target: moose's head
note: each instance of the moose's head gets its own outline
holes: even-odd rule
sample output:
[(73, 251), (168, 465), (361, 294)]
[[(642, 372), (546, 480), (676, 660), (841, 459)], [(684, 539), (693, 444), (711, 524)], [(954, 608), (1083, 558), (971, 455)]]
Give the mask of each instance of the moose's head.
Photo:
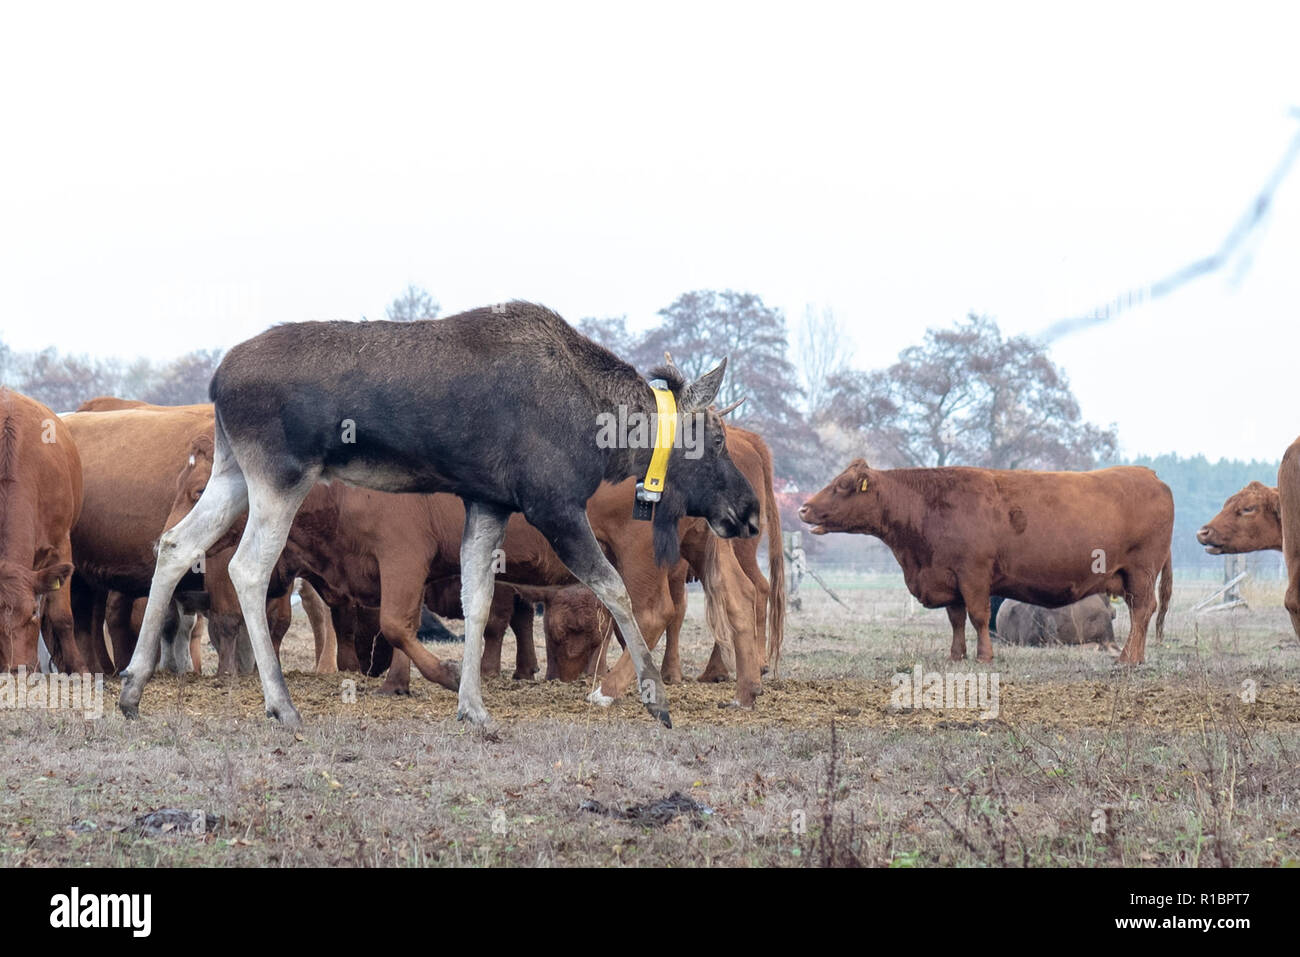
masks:
[(704, 518), (719, 538), (750, 537), (759, 534), (761, 517), (760, 502), (752, 486), (731, 459), (727, 449), (723, 415), (735, 408), (738, 402), (721, 411), (712, 408), (726, 369), (727, 360), (689, 384), (668, 355), (666, 364), (650, 371), (650, 379), (663, 379), (674, 396), (678, 413), (677, 430), (668, 464), (666, 486), (653, 514), (655, 558), (662, 565), (674, 565), (679, 559), (679, 520), (687, 516)]

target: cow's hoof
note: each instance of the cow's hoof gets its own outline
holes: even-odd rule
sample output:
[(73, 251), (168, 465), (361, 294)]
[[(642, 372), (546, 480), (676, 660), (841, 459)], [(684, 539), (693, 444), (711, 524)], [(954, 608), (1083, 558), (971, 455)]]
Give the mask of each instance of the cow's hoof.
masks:
[(665, 684), (678, 684), (683, 683), (683, 676), (680, 670), (674, 671), (664, 671), (662, 676)]
[(411, 696), (411, 691), (409, 686), (404, 687), (384, 685), (378, 689), (377, 694), (385, 696)]
[(268, 717), (276, 719), (285, 729), (296, 730), (302, 727), (302, 720), (295, 707), (287, 703), (283, 705), (271, 705), (266, 708), (266, 713)]
[(976, 660), (980, 663), (985, 664), (989, 664), (993, 662), (995, 656), (991, 655), (985, 656), (978, 656)]
[(701, 683), (721, 683), (729, 680), (730, 675), (726, 673), (706, 672), (697, 677), (697, 681)]
[(138, 704), (129, 703), (119, 700), (118, 706), (120, 711), (127, 720), (137, 720), (139, 716)]
[(672, 724), (668, 708), (662, 705), (647, 703), (646, 708), (650, 715), (655, 718), (666, 728), (671, 729)]
[(966, 658), (965, 654), (950, 653), (950, 662), (964, 662)]
[(612, 697), (604, 695), (598, 687), (590, 693), (587, 697), (588, 702), (606, 708), (610, 707), (616, 700)]

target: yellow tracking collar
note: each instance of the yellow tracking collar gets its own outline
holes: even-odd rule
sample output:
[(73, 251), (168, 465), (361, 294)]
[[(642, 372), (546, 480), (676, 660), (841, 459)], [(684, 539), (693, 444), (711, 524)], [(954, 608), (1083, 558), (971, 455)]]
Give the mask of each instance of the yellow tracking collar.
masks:
[(657, 413), (657, 428), (654, 447), (650, 463), (643, 482), (644, 492), (653, 493), (653, 500), (657, 500), (666, 486), (666, 473), (676, 432), (677, 422), (677, 411), (673, 393), (668, 389), (651, 386), (656, 399)]

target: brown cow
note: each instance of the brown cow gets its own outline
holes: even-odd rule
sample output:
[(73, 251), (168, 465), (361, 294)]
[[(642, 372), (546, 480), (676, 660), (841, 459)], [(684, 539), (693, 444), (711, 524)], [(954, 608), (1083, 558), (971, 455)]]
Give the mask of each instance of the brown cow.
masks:
[(1287, 449), (1278, 472), (1278, 486), (1283, 542), (1283, 550), (1288, 576), (1288, 582), (1284, 602), (1290, 616), (1296, 636), (1300, 638), (1300, 439), (1296, 439)]
[[(757, 561), (759, 538), (722, 540), (711, 534), (706, 523), (696, 519), (680, 523), (681, 554), (703, 585), (706, 595), (706, 616), (716, 644), (701, 681), (725, 681), (735, 664), (730, 659), (738, 652), (752, 651), (754, 664), (761, 674), (767, 657), (774, 669), (778, 663), (784, 627), (785, 595), (783, 547), (770, 452), (756, 433), (734, 426), (726, 427), (726, 444), (735, 464), (760, 496), (760, 523), (766, 523), (771, 585), (763, 575)], [(666, 577), (672, 614), (665, 622), (670, 644), (665, 653), (665, 666), (681, 676), (677, 639), (685, 612), (685, 578), (675, 579), (680, 569)], [(604, 677), (596, 694), (611, 698), (623, 694), (635, 676), (629, 659), (625, 654)], [(761, 690), (757, 675), (747, 679), (739, 669), (736, 703), (748, 708)], [(634, 558), (645, 547), (635, 544), (644, 523), (624, 522), (620, 536), (630, 540), (621, 552)], [(617, 526), (623, 514), (617, 501), (612, 511), (594, 512), (595, 497), (587, 508), (594, 528), (607, 522)]]
[(1227, 499), (1220, 513), (1199, 529), (1196, 537), (1210, 555), (1236, 554), (1260, 550), (1283, 550), (1283, 541), (1279, 490), (1254, 481)]
[(622, 642), (612, 617), (586, 586), (574, 585), (560, 590), (547, 602), (543, 625), (547, 660), (546, 680), (574, 681), (585, 676), (599, 677), (605, 673), (607, 652), (611, 645)]
[[(109, 674), (130, 660), (140, 623), (130, 621), (133, 602), (148, 595), (155, 563), (154, 544), (166, 525), (177, 498), (191, 493), (183, 480), (193, 466), (195, 447), (211, 449), (214, 417), (212, 404), (166, 407), (103, 396), (83, 404), (82, 410), (62, 417), (82, 453), (86, 492), (82, 514), (71, 536), (77, 569), (71, 594), (77, 611), (77, 642), (84, 655)], [(218, 647), (220, 672), (251, 671), (251, 659), (237, 669), (236, 640), (243, 623), (237, 601), (223, 570), (231, 552), (213, 552), (203, 572), (186, 575), (176, 593), (182, 607), (173, 606), (167, 625), (173, 636), (163, 666), (179, 671), (191, 668), (196, 657), (192, 641), (174, 635), (192, 636), (192, 613), (200, 609), (208, 611), (213, 642)], [(290, 608), (288, 593), (283, 589), (268, 599), (268, 614), (279, 636), (288, 629)], [(114, 647), (111, 658), (104, 645), (100, 608)], [(110, 592), (120, 592), (120, 598), (109, 601)]]
[(991, 594), (1054, 608), (1096, 593), (1123, 594), (1131, 612), (1131, 631), (1119, 661), (1129, 665), (1144, 661), (1146, 630), (1158, 606), (1156, 633), (1159, 641), (1172, 592), (1171, 545), (1174, 513), (1172, 493), (1149, 468), (1118, 467), (1088, 472), (1049, 472), (950, 468), (875, 470), (858, 458), (839, 476), (800, 508), (800, 517), (815, 533), (846, 532), (877, 536), (888, 545), (901, 566), (908, 589), (925, 608), (946, 607), (953, 630), (951, 660), (966, 658), (965, 617), (978, 631), (978, 660), (993, 660), (989, 629)]
[(73, 436), (46, 405), (0, 386), (0, 668), (15, 671), (21, 667), (35, 673), (39, 666), (37, 648), (43, 616), (53, 645), (68, 650), (65, 666), (79, 673), (89, 670), (76, 650), (68, 584), (73, 571), (70, 532), (82, 508), (83, 493), (80, 457)]
[[(81, 451), (85, 488), (85, 505), (71, 536), (77, 569), (73, 582), (73, 597), (77, 612), (77, 642), (86, 656), (107, 672), (129, 659), (136, 635), (129, 627), (131, 601), (148, 593), (155, 558), (153, 549), (172, 501), (177, 473), (181, 470), (191, 437), (213, 427), (211, 405), (166, 409), (145, 406), (72, 413), (62, 417)], [(109, 658), (102, 633), (94, 634), (92, 606), (106, 602), (109, 591), (119, 591), (127, 601), (112, 615), (105, 614), (115, 653)], [(168, 623), (173, 632), (172, 655), (164, 654), (170, 667), (187, 667), (190, 655), (173, 643), (181, 618), (174, 608)], [(177, 592), (202, 592), (202, 578), (196, 574), (186, 577)]]

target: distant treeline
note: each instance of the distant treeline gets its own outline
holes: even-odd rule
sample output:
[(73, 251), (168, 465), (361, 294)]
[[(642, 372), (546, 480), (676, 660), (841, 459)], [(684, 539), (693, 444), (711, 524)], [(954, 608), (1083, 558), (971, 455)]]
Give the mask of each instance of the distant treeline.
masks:
[[(1223, 562), (1221, 558), (1209, 557), (1195, 538), (1196, 531), (1219, 512), (1228, 497), (1252, 481), (1259, 481), (1269, 486), (1276, 486), (1280, 461), (1245, 461), (1221, 459), (1213, 463), (1203, 455), (1183, 457), (1173, 453), (1159, 456), (1139, 456), (1118, 464), (1142, 465), (1153, 469), (1171, 489), (1175, 503), (1175, 527), (1173, 545), (1175, 566), (1200, 565)], [(1279, 453), (1284, 450), (1291, 438), (1280, 442)]]
[(145, 358), (124, 359), (115, 357), (101, 358), (60, 352), (52, 347), (38, 352), (17, 353), (0, 340), (0, 382), (47, 405), (56, 412), (69, 412), (88, 399), (102, 395), (110, 395), (164, 405), (181, 405), (206, 402), (209, 381), (222, 355), (221, 350), (197, 350), (171, 360), (155, 362)]

